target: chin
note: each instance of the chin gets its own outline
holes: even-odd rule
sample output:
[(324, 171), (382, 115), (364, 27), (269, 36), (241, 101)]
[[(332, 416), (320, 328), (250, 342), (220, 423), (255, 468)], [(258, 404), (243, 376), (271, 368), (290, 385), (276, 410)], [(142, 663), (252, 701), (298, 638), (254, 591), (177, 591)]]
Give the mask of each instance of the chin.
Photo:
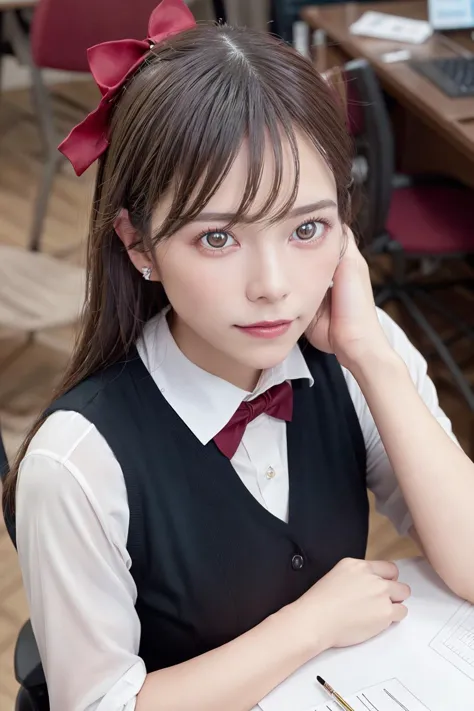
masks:
[(258, 370), (266, 370), (280, 365), (287, 357), (294, 347), (296, 343), (292, 342), (288, 344), (266, 344), (265, 347), (255, 347), (252, 352), (244, 353), (242, 358), (238, 358), (242, 364)]

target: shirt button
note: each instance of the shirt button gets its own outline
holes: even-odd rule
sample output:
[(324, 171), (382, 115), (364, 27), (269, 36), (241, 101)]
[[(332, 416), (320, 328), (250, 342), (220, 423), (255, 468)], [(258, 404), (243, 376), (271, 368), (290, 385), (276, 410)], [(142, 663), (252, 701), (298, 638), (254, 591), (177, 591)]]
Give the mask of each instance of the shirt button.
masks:
[(304, 564), (304, 557), (298, 554), (292, 557), (291, 564), (293, 570), (299, 570), (303, 568)]
[(267, 470), (265, 475), (267, 479), (271, 480), (272, 479), (276, 476), (276, 473), (274, 469), (270, 466)]

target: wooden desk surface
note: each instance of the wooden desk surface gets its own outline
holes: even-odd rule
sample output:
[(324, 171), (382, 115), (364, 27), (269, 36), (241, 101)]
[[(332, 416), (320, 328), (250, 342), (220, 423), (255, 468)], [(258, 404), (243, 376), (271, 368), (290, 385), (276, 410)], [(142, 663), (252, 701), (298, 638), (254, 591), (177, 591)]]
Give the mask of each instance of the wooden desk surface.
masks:
[[(453, 56), (454, 52), (445, 45), (439, 36), (435, 35), (422, 45), (408, 45), (400, 43), (351, 35), (349, 28), (364, 12), (370, 9), (416, 19), (427, 19), (427, 4), (425, 0), (397, 0), (396, 2), (364, 3), (360, 4), (350, 3), (333, 6), (306, 7), (302, 11), (302, 16), (312, 29), (323, 29), (330, 40), (351, 57), (361, 57), (367, 59), (374, 67), (385, 89), (403, 105), (416, 114), (431, 127), (444, 136), (461, 151), (468, 152), (470, 158), (474, 161), (474, 98), (452, 99), (443, 94), (437, 87), (410, 68), (406, 62), (387, 64), (382, 61), (381, 56), (386, 52), (408, 47), (414, 59), (441, 56)], [(450, 38), (474, 52), (474, 43), (469, 32), (450, 33)]]
[(34, 7), (37, 4), (38, 0), (0, 0), (0, 12), (11, 10), (18, 10), (30, 8)]

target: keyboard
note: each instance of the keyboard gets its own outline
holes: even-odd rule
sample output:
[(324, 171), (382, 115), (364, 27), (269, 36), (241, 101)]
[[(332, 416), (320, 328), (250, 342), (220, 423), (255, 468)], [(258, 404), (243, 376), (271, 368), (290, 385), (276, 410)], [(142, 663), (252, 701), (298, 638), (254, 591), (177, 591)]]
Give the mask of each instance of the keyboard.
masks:
[(474, 57), (454, 56), (453, 57), (430, 59), (430, 60), (409, 61), (409, 66), (436, 85), (443, 93), (453, 98), (470, 97), (474, 97)]

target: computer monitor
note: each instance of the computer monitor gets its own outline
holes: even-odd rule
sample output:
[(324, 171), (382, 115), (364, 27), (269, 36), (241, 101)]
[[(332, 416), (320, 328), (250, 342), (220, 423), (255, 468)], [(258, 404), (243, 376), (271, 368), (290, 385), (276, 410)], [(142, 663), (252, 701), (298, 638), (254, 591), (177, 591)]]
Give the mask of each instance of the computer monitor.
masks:
[(474, 0), (428, 0), (429, 21), (434, 30), (454, 30), (470, 28), (474, 28)]

